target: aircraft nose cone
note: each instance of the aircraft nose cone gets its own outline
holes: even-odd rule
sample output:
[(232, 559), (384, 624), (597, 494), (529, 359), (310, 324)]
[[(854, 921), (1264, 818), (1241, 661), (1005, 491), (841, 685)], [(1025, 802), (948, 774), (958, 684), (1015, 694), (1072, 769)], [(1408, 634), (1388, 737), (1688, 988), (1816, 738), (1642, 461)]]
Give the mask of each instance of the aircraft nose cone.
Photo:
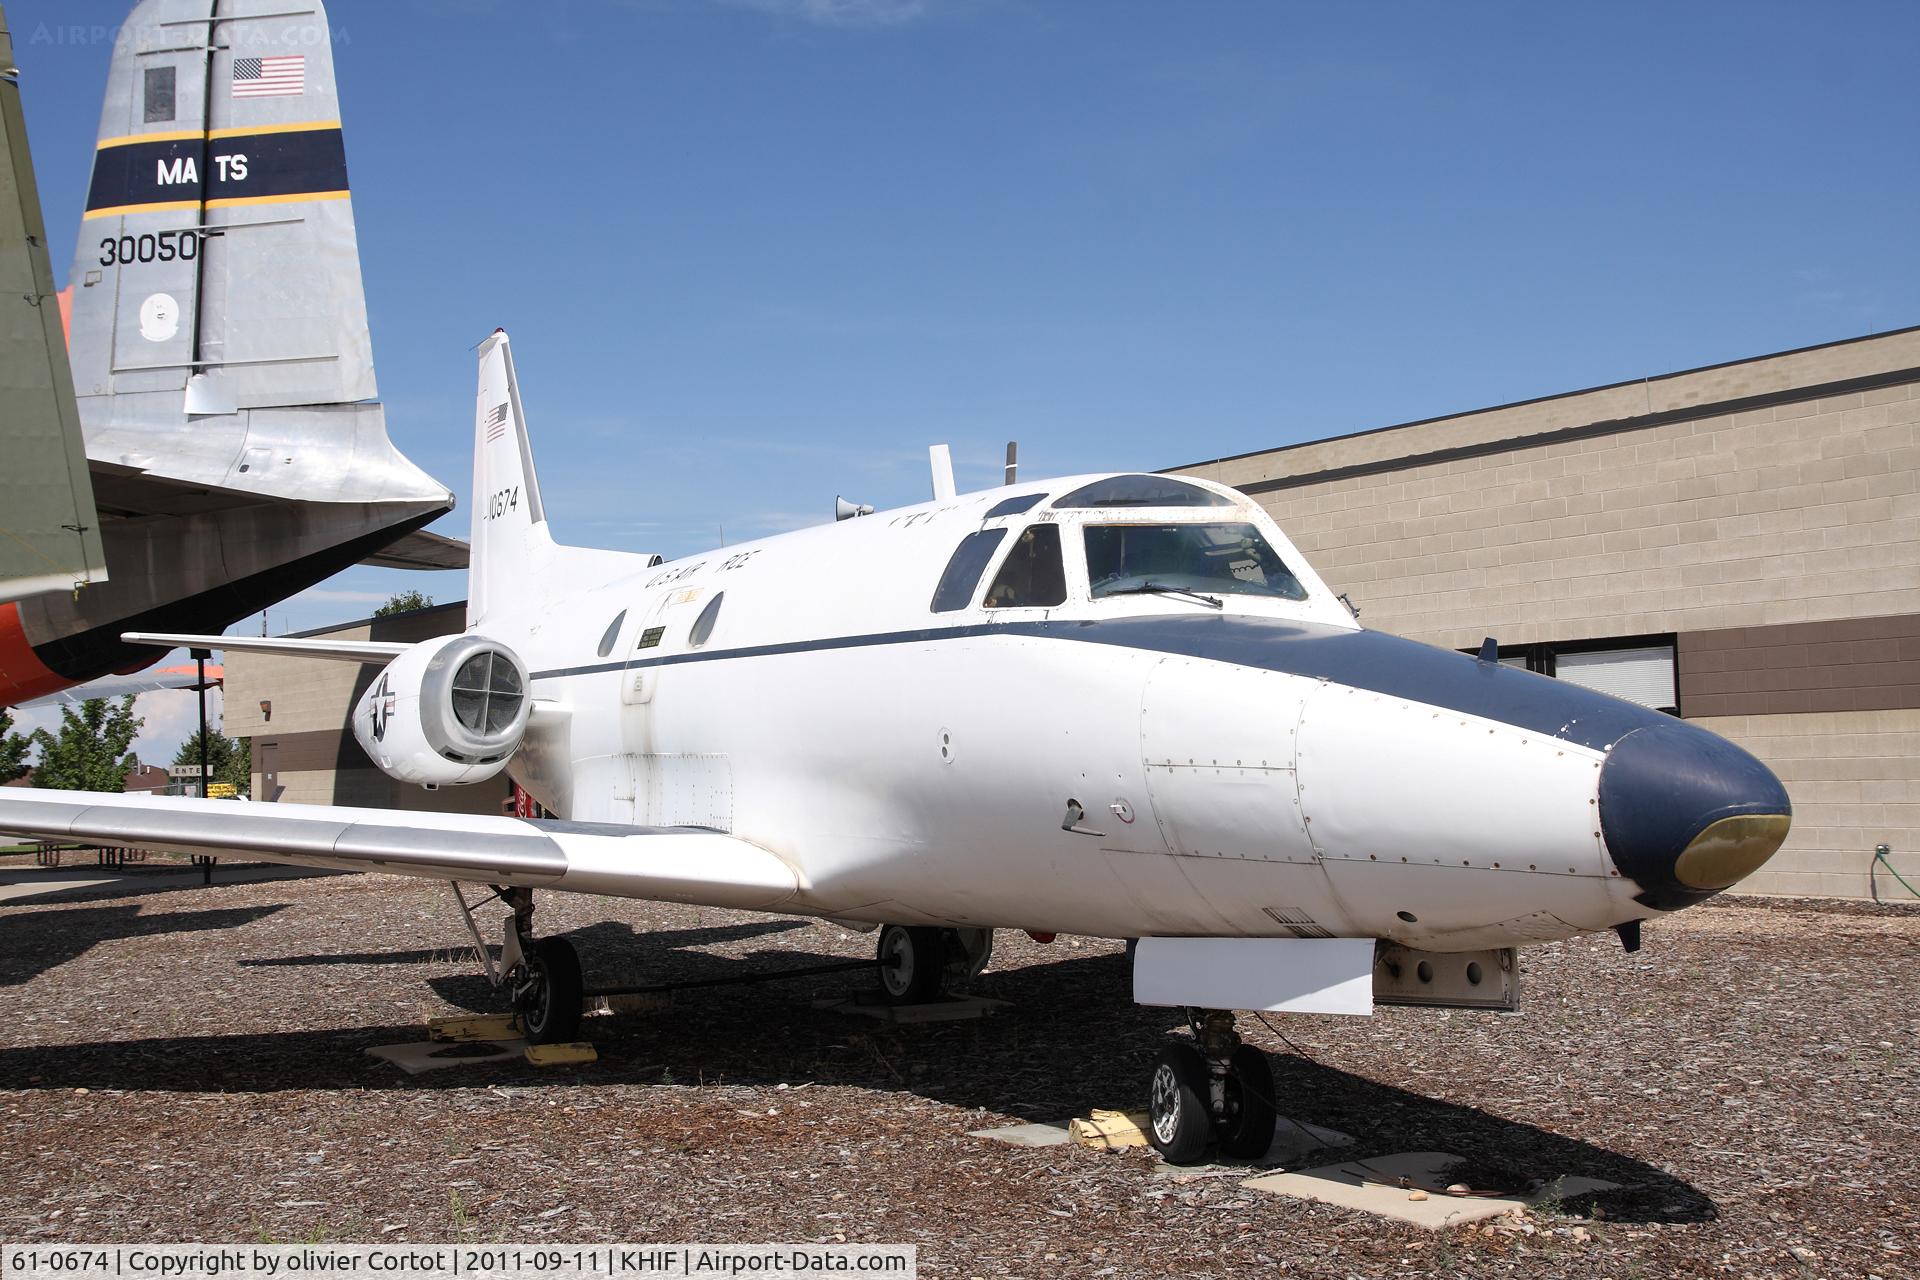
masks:
[(1709, 897), (1739, 881), (1763, 864), (1786, 838), (1792, 809), (1784, 786), (1766, 766), (1744, 750), (1711, 733), (1675, 720), (1636, 729), (1615, 742), (1600, 773), (1598, 797), (1602, 831), (1608, 852), (1619, 870), (1642, 887), (1638, 902), (1662, 910), (1676, 910)]

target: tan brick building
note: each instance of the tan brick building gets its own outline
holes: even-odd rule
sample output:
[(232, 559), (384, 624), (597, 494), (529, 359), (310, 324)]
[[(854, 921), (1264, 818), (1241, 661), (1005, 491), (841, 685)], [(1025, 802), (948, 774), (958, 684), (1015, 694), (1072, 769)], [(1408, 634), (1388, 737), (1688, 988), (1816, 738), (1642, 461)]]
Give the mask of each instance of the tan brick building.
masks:
[[(1797, 811), (1790, 842), (1747, 886), (1762, 893), (1865, 897), (1876, 844), (1911, 881), (1920, 876), (1920, 328), (1169, 469), (1231, 484), (1261, 500), (1336, 591), (1348, 592), (1369, 626), (1460, 649), (1494, 635), (1506, 660), (1673, 709), (1755, 751), (1786, 781)], [(1882, 893), (1908, 896), (1881, 870)]]
[[(395, 781), (377, 768), (360, 747), (350, 728), (351, 708), (381, 670), (376, 665), (232, 651), (225, 656), (224, 732), (251, 739), (254, 800), (454, 812), (499, 813), (511, 790), (505, 775), (484, 783), (429, 791)], [(465, 601), (379, 618), (369, 618), (303, 634), (312, 638), (415, 642), (463, 630)]]

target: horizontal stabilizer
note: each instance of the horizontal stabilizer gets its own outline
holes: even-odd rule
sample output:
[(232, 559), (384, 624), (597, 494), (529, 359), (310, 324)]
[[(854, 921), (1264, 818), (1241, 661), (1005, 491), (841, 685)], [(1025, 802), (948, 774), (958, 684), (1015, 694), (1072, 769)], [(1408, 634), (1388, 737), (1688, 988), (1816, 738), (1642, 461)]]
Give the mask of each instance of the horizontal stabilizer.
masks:
[[(108, 676), (37, 698), (13, 704), (22, 710), (49, 705), (77, 706), (90, 699), (110, 699), (168, 690), (197, 690), (200, 686), (198, 671), (193, 664), (155, 669), (136, 674)], [(207, 687), (220, 687), (223, 682), (223, 668), (217, 664), (208, 664), (206, 670)]]
[(469, 545), (461, 540), (422, 530), (406, 535), (378, 552), (362, 560), (361, 564), (374, 567), (419, 570), (447, 570), (467, 568), (469, 563)]
[(794, 898), (800, 886), (792, 868), (768, 850), (732, 836), (702, 828), (626, 826), (346, 807), (11, 788), (0, 790), (0, 834), (221, 857), (249, 858), (334, 869), (373, 871), (754, 910), (770, 910)]
[(243, 637), (165, 633), (127, 632), (121, 635), (123, 642), (167, 648), (181, 647), (246, 652), (384, 664), (412, 647), (408, 642), (321, 640), (292, 637)]

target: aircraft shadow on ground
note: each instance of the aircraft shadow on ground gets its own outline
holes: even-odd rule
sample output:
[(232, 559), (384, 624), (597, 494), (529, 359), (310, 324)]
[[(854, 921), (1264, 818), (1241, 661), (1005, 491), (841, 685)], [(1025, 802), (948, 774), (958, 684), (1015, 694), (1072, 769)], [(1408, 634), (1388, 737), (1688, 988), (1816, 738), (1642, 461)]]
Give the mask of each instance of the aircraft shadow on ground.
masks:
[[(848, 996), (872, 987), (872, 977), (858, 973), (686, 992), (657, 1010), (588, 1019), (585, 1031), (602, 1055), (591, 1067), (545, 1072), (517, 1063), (481, 1063), (413, 1078), (365, 1054), (368, 1047), (420, 1039), (418, 1024), (0, 1049), (0, 1077), (26, 1089), (117, 1088), (189, 1093), (329, 1089), (434, 1090), (553, 1084), (640, 1087), (691, 1083), (837, 1085), (912, 1094), (952, 1106), (1036, 1120), (1059, 1120), (1096, 1108), (1140, 1105), (1152, 1056), (1168, 1032), (1184, 1025), (1177, 1011), (1133, 1005), (1124, 956), (1104, 954), (990, 973), (977, 980), (976, 991), (1011, 1003), (986, 1019), (901, 1026), (810, 1006), (813, 1000)], [(1694, 1187), (1641, 1160), (1476, 1108), (1432, 1099), (1287, 1053), (1273, 1058), (1280, 1112), (1291, 1118), (1352, 1134), (1356, 1145), (1328, 1154), (1329, 1162), (1411, 1150), (1441, 1150), (1464, 1156), (1476, 1190), (1524, 1191), (1532, 1179), (1589, 1175), (1621, 1186), (1591, 1199), (1614, 1221), (1700, 1222), (1718, 1216), (1714, 1203)], [(618, 923), (571, 934), (586, 945), (591, 983), (609, 944), (642, 948), (654, 976), (679, 980), (818, 963), (836, 958), (797, 951), (762, 952), (743, 958), (715, 956), (685, 948), (808, 926), (778, 922), (637, 936)], [(503, 998), (476, 975), (477, 999), (453, 1004), (500, 1011)], [(465, 979), (436, 979), (432, 985), (466, 998)], [(371, 963), (406, 963), (398, 952), (376, 954)]]
[(145, 914), (134, 904), (72, 910), (9, 910), (5, 915), (4, 945), (0, 947), (0, 987), (22, 985), (77, 958), (99, 943), (143, 936), (236, 928), (281, 911), (286, 904), (200, 911)]

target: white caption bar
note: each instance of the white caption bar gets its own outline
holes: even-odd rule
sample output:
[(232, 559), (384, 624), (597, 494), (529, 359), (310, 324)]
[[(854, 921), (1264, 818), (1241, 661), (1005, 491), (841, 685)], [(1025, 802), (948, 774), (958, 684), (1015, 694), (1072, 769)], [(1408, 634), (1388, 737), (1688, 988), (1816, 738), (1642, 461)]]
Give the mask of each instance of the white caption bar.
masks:
[(484, 1245), (30, 1245), (0, 1244), (0, 1280), (314, 1280), (444, 1280), (455, 1277), (495, 1280), (604, 1280), (608, 1277), (724, 1277), (734, 1280), (799, 1280), (806, 1277), (835, 1276), (917, 1280), (916, 1246), (766, 1244), (762, 1245), (687, 1245), (635, 1244), (580, 1246), (506, 1244)]

